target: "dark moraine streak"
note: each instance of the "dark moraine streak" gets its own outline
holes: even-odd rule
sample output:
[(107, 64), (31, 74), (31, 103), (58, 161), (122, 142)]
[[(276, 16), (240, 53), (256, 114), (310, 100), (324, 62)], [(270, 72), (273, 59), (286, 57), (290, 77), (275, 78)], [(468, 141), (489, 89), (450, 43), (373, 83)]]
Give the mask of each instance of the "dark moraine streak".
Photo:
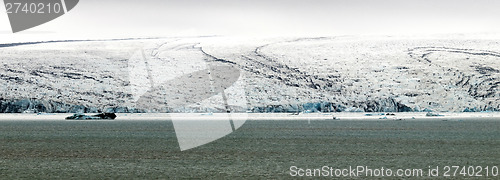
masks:
[[(500, 60), (500, 52), (484, 50), (444, 47), (416, 47), (408, 50), (408, 55), (412, 58), (420, 62), (441, 68), (444, 72), (448, 72), (457, 75), (454, 77), (449, 77), (454, 80), (451, 83), (462, 88), (469, 93), (469, 95), (475, 98), (484, 101), (484, 99), (490, 99), (489, 104), (488, 105), (494, 108), (498, 108), (499, 104), (498, 103), (500, 99), (500, 91), (498, 91), (498, 87), (500, 84), (500, 80), (497, 75), (500, 71), (497, 67), (489, 67), (491, 64), (484, 64), (477, 60), (475, 62), (473, 58), (479, 59), (484, 58), (495, 58), (496, 60)], [(437, 60), (430, 58), (433, 53), (461, 54), (465, 55), (466, 59), (461, 61), (465, 61), (469, 62), (468, 66), (452, 67), (448, 64), (445, 66), (438, 64)], [(465, 71), (462, 69), (472, 67), (476, 70), (474, 71)], [(460, 59), (456, 59), (458, 62)]]

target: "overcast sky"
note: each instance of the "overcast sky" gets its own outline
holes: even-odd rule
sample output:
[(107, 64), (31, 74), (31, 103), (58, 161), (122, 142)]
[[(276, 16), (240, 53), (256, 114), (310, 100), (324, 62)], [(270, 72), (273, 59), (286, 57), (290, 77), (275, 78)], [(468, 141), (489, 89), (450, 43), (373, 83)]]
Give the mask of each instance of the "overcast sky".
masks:
[[(97, 35), (150, 36), (205, 35), (260, 36), (281, 36), (288, 35), (329, 36), (353, 34), (400, 34), (445, 33), (500, 32), (500, 10), (500, 1), (494, 0), (360, 0), (80, 0), (79, 4), (67, 14), (55, 20), (24, 32), (24, 34), (50, 33), (54, 34), (79, 35)], [(3, 6), (0, 11), (0, 34), (10, 34), (10, 25)]]

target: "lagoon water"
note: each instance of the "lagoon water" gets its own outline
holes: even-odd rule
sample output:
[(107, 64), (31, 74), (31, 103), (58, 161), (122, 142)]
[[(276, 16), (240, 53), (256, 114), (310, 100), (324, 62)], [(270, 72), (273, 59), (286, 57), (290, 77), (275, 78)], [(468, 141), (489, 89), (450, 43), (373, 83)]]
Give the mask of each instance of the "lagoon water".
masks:
[(155, 178), (228, 178), (235, 177), (258, 178), (290, 178), (290, 167), (319, 168), (326, 166), (341, 168), (352, 166), (367, 166), (375, 168), (419, 168), (426, 169), (430, 166), (470, 165), (475, 166), (499, 166), (500, 152), (500, 122), (493, 120), (436, 121), (374, 121), (364, 120), (352, 121), (348, 120), (332, 121), (275, 120), (265, 121), (250, 120), (235, 132), (211, 143), (189, 150), (180, 152), (172, 122), (166, 120), (75, 121), (49, 120), (26, 120), (0, 120), (0, 177), (5, 179), (24, 178), (30, 179), (35, 178), (65, 179), (72, 178), (94, 179), (103, 178), (119, 179), (126, 178), (150, 179)]

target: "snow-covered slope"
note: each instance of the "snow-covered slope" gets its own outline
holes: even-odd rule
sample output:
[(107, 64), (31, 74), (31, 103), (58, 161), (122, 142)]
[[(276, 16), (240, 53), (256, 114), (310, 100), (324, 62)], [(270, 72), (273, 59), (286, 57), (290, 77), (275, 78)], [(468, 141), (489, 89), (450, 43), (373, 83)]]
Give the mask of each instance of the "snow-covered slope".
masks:
[[(138, 82), (141, 78), (133, 68), (137, 52), (142, 52), (146, 59), (150, 59), (148, 66), (166, 67), (171, 63), (171, 72), (195, 69), (203, 62), (216, 66), (223, 65), (239, 68), (242, 73), (236, 84), (244, 88), (247, 105), (231, 108), (236, 111), (248, 110), (270, 112), (317, 110), (326, 111), (479, 111), (500, 109), (500, 51), (500, 40), (455, 38), (451, 35), (444, 38), (360, 37), (345, 37), (297, 38), (238, 38), (216, 37), (151, 39), (147, 40), (127, 40), (56, 42), (12, 46), (0, 44), (0, 112), (21, 112), (27, 109), (49, 112), (78, 112), (114, 111), (119, 112), (144, 111), (181, 112), (224, 111), (224, 105), (215, 97), (181, 107), (156, 108), (138, 107), (136, 102), (139, 98)], [(151, 106), (162, 107), (170, 101), (157, 99), (183, 92), (167, 91), (170, 93), (152, 92), (147, 97), (155, 100)], [(153, 70), (141, 77), (145, 82), (164, 78)]]

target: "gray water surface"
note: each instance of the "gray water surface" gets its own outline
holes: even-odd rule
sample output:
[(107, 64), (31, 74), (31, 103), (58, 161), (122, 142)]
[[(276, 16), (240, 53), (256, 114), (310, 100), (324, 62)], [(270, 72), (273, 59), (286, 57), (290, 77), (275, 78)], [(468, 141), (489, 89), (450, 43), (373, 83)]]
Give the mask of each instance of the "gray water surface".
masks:
[(470, 165), (477, 166), (498, 166), (500, 157), (500, 123), (496, 121), (479, 121), (310, 121), (269, 121), (248, 121), (234, 133), (206, 145), (186, 151), (180, 151), (171, 121), (0, 121), (0, 179), (35, 178), (65, 179), (70, 178), (85, 179), (108, 178), (128, 179), (133, 178), (218, 178), (244, 177), (249, 178), (290, 178), (290, 166), (297, 166), (307, 168), (319, 168), (326, 166), (341, 168), (352, 166), (362, 166), (394, 168), (421, 168), (426, 169), (430, 166)]

